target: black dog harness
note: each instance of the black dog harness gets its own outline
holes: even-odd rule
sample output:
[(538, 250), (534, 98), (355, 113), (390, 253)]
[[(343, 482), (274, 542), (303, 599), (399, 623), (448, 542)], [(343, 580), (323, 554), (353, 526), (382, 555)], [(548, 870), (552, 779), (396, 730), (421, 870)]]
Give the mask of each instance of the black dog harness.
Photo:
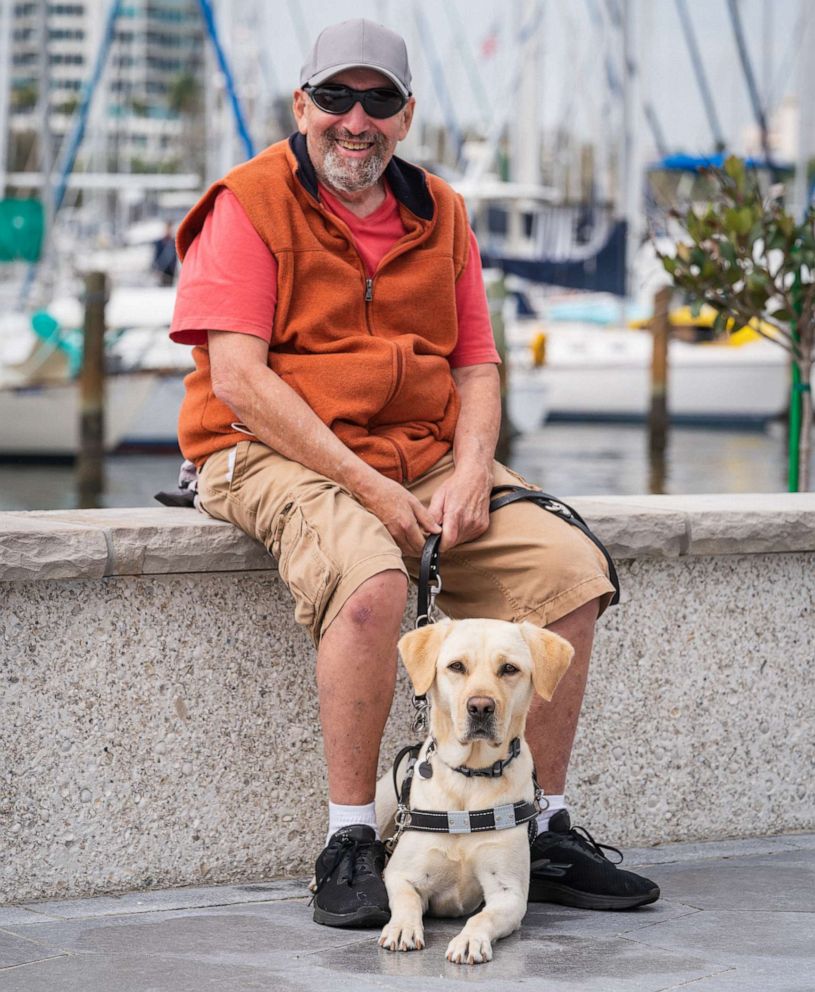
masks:
[[(439, 833), (464, 834), (507, 829), (526, 824), (531, 843), (537, 834), (535, 819), (541, 810), (542, 794), (536, 785), (536, 797), (534, 802), (523, 800), (482, 810), (463, 810), (435, 811), (410, 808), (410, 795), (412, 782), (422, 744), (414, 744), (403, 748), (396, 757), (393, 768), (394, 787), (398, 801), (396, 816), (396, 834), (386, 843), (391, 851), (403, 831), (410, 830)], [(452, 770), (465, 774), (497, 777), (503, 773), (503, 768), (520, 753), (520, 742), (516, 737), (511, 743), (509, 757), (485, 769), (465, 769), (463, 765)], [(410, 756), (400, 790), (397, 781), (397, 770), (405, 755)], [(431, 740), (427, 757), (435, 750), (435, 742)], [(502, 769), (494, 774), (493, 769), (500, 764)]]

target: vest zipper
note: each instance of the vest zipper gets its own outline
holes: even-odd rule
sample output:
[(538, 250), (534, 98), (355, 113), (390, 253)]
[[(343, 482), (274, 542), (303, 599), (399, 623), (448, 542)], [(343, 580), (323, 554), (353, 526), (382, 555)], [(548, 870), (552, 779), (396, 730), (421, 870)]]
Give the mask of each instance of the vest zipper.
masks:
[(367, 303), (371, 302), (373, 298), (373, 278), (366, 278), (365, 283), (365, 288), (364, 301)]

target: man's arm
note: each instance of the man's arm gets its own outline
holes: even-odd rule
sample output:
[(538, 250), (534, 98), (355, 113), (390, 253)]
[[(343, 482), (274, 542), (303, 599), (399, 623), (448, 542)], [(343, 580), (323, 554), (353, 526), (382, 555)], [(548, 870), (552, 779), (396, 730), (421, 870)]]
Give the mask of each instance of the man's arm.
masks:
[(480, 536), (489, 526), (489, 496), (493, 483), (493, 460), (499, 432), (501, 416), (500, 385), (497, 366), (493, 364), (480, 364), (453, 369), (453, 375), (461, 400), (461, 408), (453, 445), (455, 468), (453, 475), (435, 493), (429, 508), (432, 516), (441, 521), (443, 530), (441, 549), (445, 550)]
[(427, 532), (438, 532), (439, 527), (433, 514), (402, 486), (373, 469), (342, 443), (299, 395), (267, 366), (268, 343), (254, 336), (226, 331), (208, 331), (208, 337), (213, 391), (219, 400), (226, 404), (258, 439), (289, 459), (296, 461), (345, 487), (369, 510), (380, 519), (403, 552), (420, 555)]

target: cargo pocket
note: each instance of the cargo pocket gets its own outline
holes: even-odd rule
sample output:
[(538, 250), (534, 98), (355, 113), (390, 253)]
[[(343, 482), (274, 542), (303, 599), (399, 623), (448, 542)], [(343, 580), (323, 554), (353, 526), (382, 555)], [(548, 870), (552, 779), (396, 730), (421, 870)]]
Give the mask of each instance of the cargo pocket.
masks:
[(295, 618), (298, 623), (309, 628), (316, 643), (327, 603), (339, 580), (338, 570), (321, 548), (318, 533), (309, 524), (298, 505), (292, 502), (286, 502), (275, 525), (269, 549), (278, 562), (279, 574), (289, 589), (295, 601)]

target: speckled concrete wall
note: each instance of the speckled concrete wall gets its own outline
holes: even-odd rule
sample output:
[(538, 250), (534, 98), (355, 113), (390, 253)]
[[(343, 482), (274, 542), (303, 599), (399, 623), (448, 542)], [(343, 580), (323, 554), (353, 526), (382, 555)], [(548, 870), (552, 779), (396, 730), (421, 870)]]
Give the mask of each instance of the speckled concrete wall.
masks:
[[(271, 570), (239, 573), (126, 576), (85, 580), (12, 581), (0, 584), (2, 719), (0, 723), (0, 902), (308, 873), (325, 831), (325, 803), (312, 654), (307, 639), (290, 617), (287, 593)], [(601, 841), (624, 844), (744, 836), (815, 827), (811, 680), (815, 553), (791, 553), (654, 558), (620, 561), (626, 601), (603, 618), (568, 790), (574, 814)], [(385, 758), (411, 736), (409, 695), (402, 677), (383, 752)]]

